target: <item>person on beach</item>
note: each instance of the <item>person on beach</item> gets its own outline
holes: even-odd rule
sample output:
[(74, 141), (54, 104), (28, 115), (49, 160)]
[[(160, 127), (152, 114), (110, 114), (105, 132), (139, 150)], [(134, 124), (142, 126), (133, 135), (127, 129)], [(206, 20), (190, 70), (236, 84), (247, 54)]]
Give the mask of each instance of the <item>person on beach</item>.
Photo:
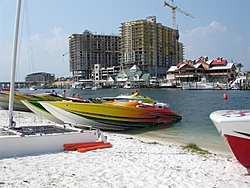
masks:
[(57, 95), (57, 92), (54, 90), (52, 90), (52, 94)]
[(66, 90), (64, 90), (62, 94), (62, 97), (65, 98), (66, 98)]

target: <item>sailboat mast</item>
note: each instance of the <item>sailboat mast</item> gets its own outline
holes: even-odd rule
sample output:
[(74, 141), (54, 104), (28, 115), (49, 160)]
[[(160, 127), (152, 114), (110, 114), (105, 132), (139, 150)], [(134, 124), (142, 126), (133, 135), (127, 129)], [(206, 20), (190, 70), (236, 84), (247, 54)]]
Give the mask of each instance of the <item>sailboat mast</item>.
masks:
[(20, 16), (21, 4), (21, 0), (17, 0), (16, 16), (15, 25), (14, 34), (13, 49), (12, 56), (11, 73), (10, 87), (9, 102), (9, 126), (11, 129), (12, 125), (13, 113), (14, 93), (15, 80), (16, 72), (16, 68), (17, 50), (18, 38), (19, 26)]

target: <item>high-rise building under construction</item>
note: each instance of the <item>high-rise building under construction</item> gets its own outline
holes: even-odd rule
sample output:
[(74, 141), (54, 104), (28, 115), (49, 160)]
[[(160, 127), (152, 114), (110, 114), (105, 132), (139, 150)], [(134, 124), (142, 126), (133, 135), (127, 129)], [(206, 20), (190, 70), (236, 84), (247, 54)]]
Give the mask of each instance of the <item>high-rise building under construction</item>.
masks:
[(149, 73), (153, 76), (160, 78), (163, 78), (166, 74), (167, 69), (171, 66), (174, 65), (183, 60), (183, 44), (178, 41), (178, 31), (168, 27), (164, 26), (160, 23), (156, 23), (156, 16), (151, 16), (144, 19), (121, 23), (120, 30), (121, 36), (109, 35), (102, 35), (93, 33), (87, 30), (80, 34), (72, 34), (69, 38), (69, 52), (70, 70), (72, 73), (74, 81), (81, 79), (90, 79), (94, 77), (93, 72), (95, 64), (99, 64), (99, 68), (106, 68), (116, 66), (120, 66), (121, 69), (128, 69), (135, 65), (136, 65), (143, 71)]
[[(121, 23), (120, 29), (121, 33), (120, 59), (120, 63), (123, 68), (129, 68), (135, 64), (145, 71), (149, 73), (153, 76), (160, 78), (166, 75), (166, 72), (169, 67), (176, 64), (181, 61), (183, 61), (183, 43), (178, 42), (178, 30), (174, 30), (171, 28), (164, 26), (160, 23), (156, 23), (156, 16), (151, 16), (144, 19), (134, 21)], [(177, 36), (175, 39), (173, 36)]]
[(106, 68), (120, 65), (119, 64), (119, 45), (121, 37), (112, 35), (103, 35), (95, 34), (87, 30), (80, 34), (72, 34), (69, 38), (69, 51), (70, 71), (72, 72), (74, 81), (77, 81), (81, 79), (89, 79), (94, 78), (92, 74), (94, 69), (94, 64), (98, 64), (102, 67)]

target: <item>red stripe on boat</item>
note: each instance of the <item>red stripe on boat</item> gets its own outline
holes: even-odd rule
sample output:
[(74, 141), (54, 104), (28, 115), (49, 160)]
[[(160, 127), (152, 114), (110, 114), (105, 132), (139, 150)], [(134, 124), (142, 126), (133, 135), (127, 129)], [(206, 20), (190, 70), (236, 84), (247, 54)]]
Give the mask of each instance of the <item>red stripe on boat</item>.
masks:
[(242, 165), (248, 169), (249, 172), (250, 168), (250, 139), (238, 137), (230, 135), (225, 134), (225, 136), (227, 139), (229, 145), (232, 151), (236, 158), (239, 162)]

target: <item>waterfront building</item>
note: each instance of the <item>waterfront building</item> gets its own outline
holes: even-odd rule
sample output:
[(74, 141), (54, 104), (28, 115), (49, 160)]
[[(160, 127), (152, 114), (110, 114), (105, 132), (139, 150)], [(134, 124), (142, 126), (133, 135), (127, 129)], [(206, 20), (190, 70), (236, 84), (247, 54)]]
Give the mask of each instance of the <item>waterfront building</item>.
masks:
[[(120, 49), (121, 53), (120, 58), (120, 64), (123, 69), (129, 68), (135, 64), (140, 67), (143, 72), (146, 72), (153, 76), (160, 78), (165, 76), (167, 69), (173, 65), (177, 65), (177, 62), (183, 61), (183, 44), (178, 42), (178, 38), (173, 38), (173, 32), (179, 32), (168, 27), (164, 26), (160, 23), (156, 22), (156, 16), (151, 16), (144, 19), (121, 23), (120, 29), (121, 31), (121, 44)], [(178, 50), (175, 48), (179, 48)]]
[[(131, 83), (133, 86), (138, 87), (146, 87), (149, 85), (150, 75), (149, 73), (143, 72), (142, 72), (138, 66), (134, 65), (129, 69), (124, 69), (119, 71), (114, 69), (112, 74), (106, 74), (105, 72), (101, 71), (99, 77), (101, 78), (108, 76), (104, 81), (104, 79), (102, 80), (97, 77), (95, 77), (95, 84), (101, 85), (104, 87), (115, 87), (113, 86), (123, 87), (127, 84), (125, 83)], [(104, 76), (101, 74), (105, 73)], [(96, 73), (95, 76), (97, 75)]]
[(171, 82), (175, 83), (176, 85), (180, 85), (180, 83), (185, 82), (195, 82), (200, 81), (202, 77), (205, 77), (207, 81), (217, 83), (217, 82), (222, 83), (227, 83), (236, 78), (236, 67), (234, 63), (230, 63), (226, 60), (225, 60), (221, 57), (219, 57), (215, 60), (208, 60), (208, 57), (206, 57), (200, 56), (197, 61), (187, 60), (185, 62), (181, 62), (179, 63), (175, 66), (171, 66), (168, 70), (166, 74), (166, 79)]
[(135, 65), (134, 65), (129, 69), (124, 69), (119, 72), (115, 77), (109, 76), (108, 80), (110, 84), (111, 83), (118, 85), (119, 87), (123, 87), (127, 85), (128, 83), (135, 88), (143, 87), (147, 87), (149, 86), (150, 74), (145, 72), (141, 71), (139, 67)]
[(85, 79), (93, 79), (92, 74), (95, 64), (99, 64), (101, 68), (106, 68), (115, 66), (119, 66), (119, 52), (120, 36), (110, 35), (102, 35), (93, 33), (87, 30), (80, 34), (72, 34), (69, 38), (69, 52), (70, 70), (72, 73), (73, 78), (73, 82), (77, 82), (78, 80)]
[(102, 67), (101, 69), (100, 64), (95, 64), (94, 67), (94, 71), (93, 69), (92, 76), (93, 80), (97, 83), (99, 82), (103, 82), (108, 79), (109, 76), (113, 75), (117, 75), (120, 71), (120, 66), (114, 66), (106, 68)]
[(36, 73), (28, 74), (25, 78), (25, 82), (28, 83), (32, 83), (30, 84), (34, 83), (45, 84), (53, 83), (55, 80), (55, 74), (43, 72), (38, 72)]

